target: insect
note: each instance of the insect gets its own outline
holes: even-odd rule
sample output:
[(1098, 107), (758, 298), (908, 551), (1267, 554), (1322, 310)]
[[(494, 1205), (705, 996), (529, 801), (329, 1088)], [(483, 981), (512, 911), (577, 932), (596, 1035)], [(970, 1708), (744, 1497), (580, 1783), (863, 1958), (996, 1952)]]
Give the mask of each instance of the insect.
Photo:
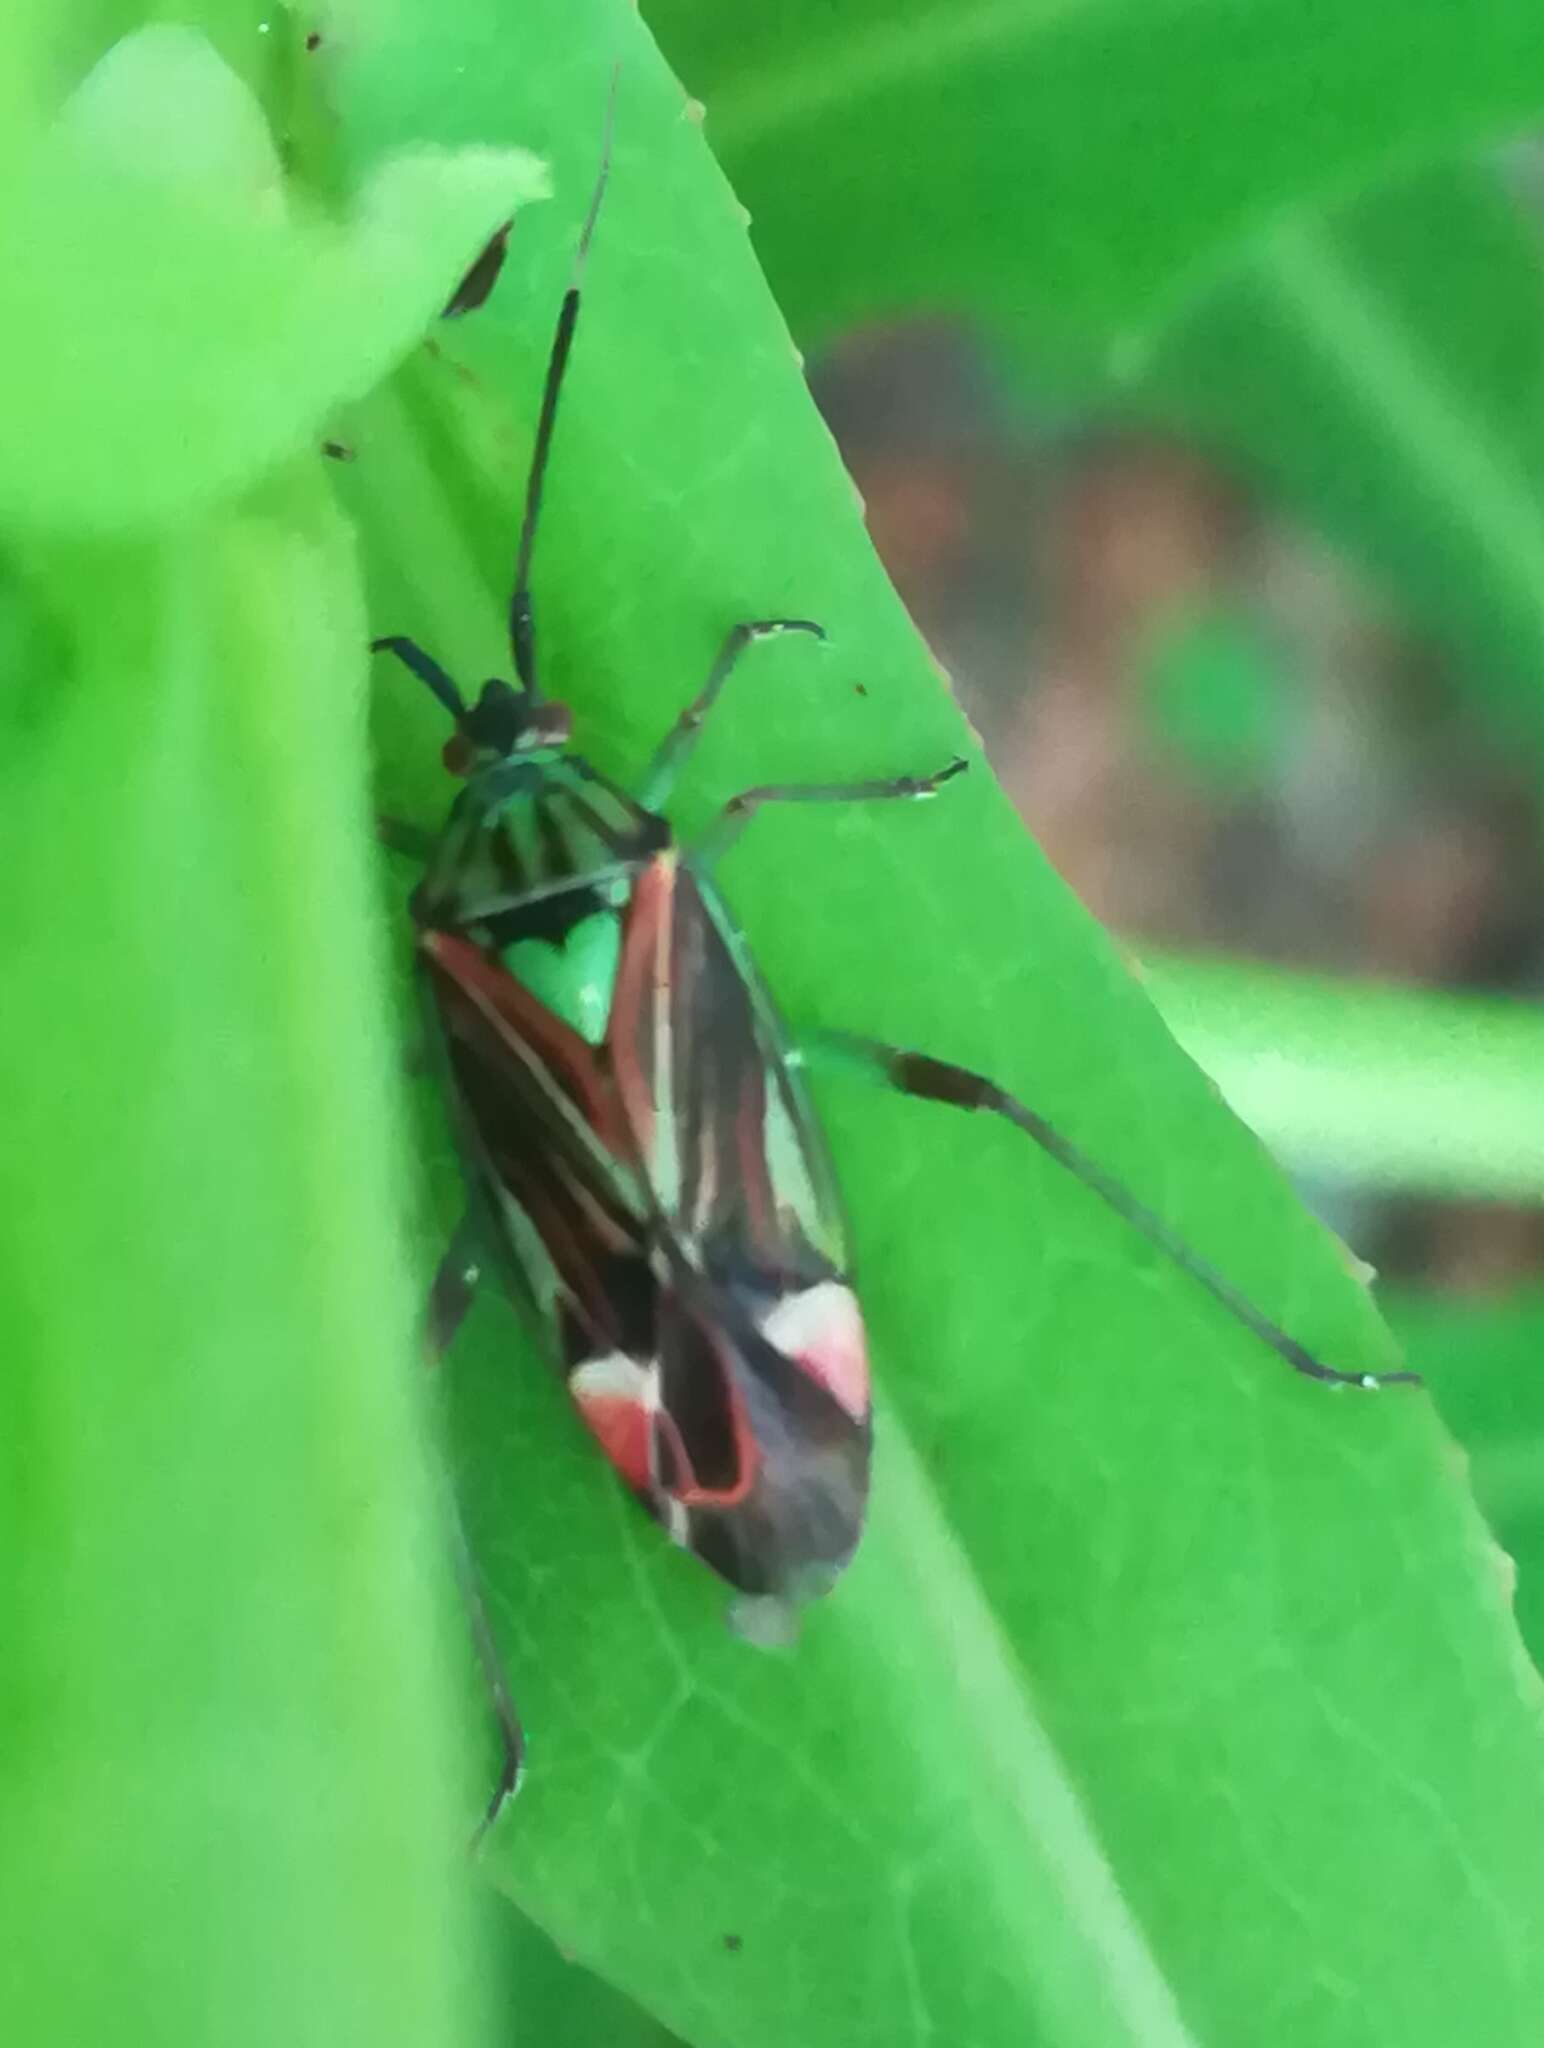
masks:
[[(672, 786), (743, 655), (770, 636), (824, 637), (810, 619), (764, 619), (732, 626), (703, 684), (661, 742), (634, 796), (570, 746), (570, 714), (539, 686), (531, 570), (557, 413), (577, 327), (583, 274), (607, 178), (609, 139), (551, 344), (516, 553), (508, 629), (515, 680), (489, 679), (472, 702), (417, 641), (395, 634), (374, 641), (427, 686), (453, 722), (444, 760), (464, 782), (438, 835), (426, 843), (393, 827), (393, 842), (425, 860), (410, 908), (466, 1171), (470, 1210), (434, 1281), (428, 1320), (436, 1354), (451, 1342), (486, 1261), (546, 1322), (579, 1412), (616, 1470), (673, 1537), (744, 1594), (797, 1603), (828, 1588), (855, 1551), (868, 1492), (871, 1437), (869, 1366), (836, 1180), (795, 1049), (713, 875), (718, 858), (758, 811), (771, 804), (876, 802), (930, 798), (967, 765), (842, 784), (760, 785), (733, 798), (694, 846), (679, 846), (664, 811)], [(1155, 1215), (1038, 1115), (984, 1077), (923, 1053), (829, 1035), (824, 1043), (900, 1092), (1005, 1118), (1079, 1178), (1299, 1373), (1364, 1388), (1416, 1376), (1344, 1373), (1320, 1362), (1261, 1313)]]

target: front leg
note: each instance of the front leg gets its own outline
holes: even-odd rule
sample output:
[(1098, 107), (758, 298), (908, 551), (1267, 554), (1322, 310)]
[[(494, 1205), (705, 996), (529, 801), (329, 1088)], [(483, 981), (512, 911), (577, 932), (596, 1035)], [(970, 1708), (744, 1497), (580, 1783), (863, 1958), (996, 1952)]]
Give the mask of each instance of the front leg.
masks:
[(436, 1271), (426, 1308), (424, 1341), (427, 1362), (434, 1367), (446, 1353), (470, 1310), (481, 1276), (478, 1236), (470, 1215), (458, 1225)]

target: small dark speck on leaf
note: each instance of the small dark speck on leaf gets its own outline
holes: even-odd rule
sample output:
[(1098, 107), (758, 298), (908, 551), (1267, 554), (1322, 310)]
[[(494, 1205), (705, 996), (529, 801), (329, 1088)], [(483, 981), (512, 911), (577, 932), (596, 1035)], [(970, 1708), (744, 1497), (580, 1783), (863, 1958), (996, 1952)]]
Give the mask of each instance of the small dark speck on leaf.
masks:
[(355, 450), (347, 444), (329, 439), (323, 441), (321, 445), (322, 453), (330, 459), (342, 462), (352, 462), (355, 458)]
[(312, 31), (306, 35), (304, 46), (307, 52), (313, 52), (320, 47), (323, 39), (320, 31)]
[(860, 682), (854, 684), (854, 690), (857, 695), (861, 697), (867, 697), (869, 693), (866, 685)]
[(722, 1936), (724, 1948), (731, 1954), (740, 1952), (743, 1944), (741, 1935), (734, 1933), (726, 1933)]

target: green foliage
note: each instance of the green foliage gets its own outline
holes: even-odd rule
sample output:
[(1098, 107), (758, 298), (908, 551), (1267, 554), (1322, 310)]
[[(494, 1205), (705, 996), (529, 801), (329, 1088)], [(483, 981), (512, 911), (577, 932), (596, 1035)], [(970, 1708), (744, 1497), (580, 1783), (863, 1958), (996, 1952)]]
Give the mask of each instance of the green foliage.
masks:
[(1544, 49), (1532, 0), (1489, 0), (1479, 15), (1432, 0), (1402, 6), (1396, 31), (1382, 8), (1285, 0), (956, 4), (956, 0), (784, 0), (751, 22), (693, 0), (654, 0), (648, 17), (690, 91), (706, 102), (708, 134), (753, 219), (756, 247), (796, 335), (810, 345), (854, 319), (922, 307), (970, 313), (1044, 381), (1185, 429), (1267, 482), (1395, 582), (1403, 606), (1465, 652), (1474, 716), (1493, 731), (1544, 750), (1544, 624), (1537, 348), (1542, 288), (1536, 238), (1499, 188), (1500, 165), (1450, 164), (1452, 149), (1527, 135), (1544, 105)]
[(1544, 759), (1544, 597), (1544, 518), (1537, 481), (1543, 456), (1537, 342), (1544, 292), (1537, 235), (1495, 162), (1424, 168), (1316, 216), (1294, 218), (1246, 248), (1232, 269), (1155, 339), (1134, 368), (1123, 402), (1209, 442), (1349, 546), (1393, 590), (1404, 613), (1447, 645), (1469, 723), (1483, 739), (1517, 747), (1537, 786)]
[[(207, 27), (256, 103), (183, 34), (152, 44), (91, 139), (131, 156), (98, 213), (69, 128), (12, 150), (12, 218), (73, 254), (55, 268), (19, 239), (0, 399), (4, 555), (6, 1066), (28, 1078), (4, 1161), (10, 1543), (4, 1903), (18, 2039), (459, 2041), (496, 1971), (460, 1927), (456, 1737), (411, 1354), (410, 1168), (389, 1086), (396, 986), (366, 880), (370, 799), (425, 820), (442, 804), (436, 708), (400, 674), (364, 675), (369, 631), (411, 631), (468, 681), (500, 668), (510, 543), (548, 335), (590, 188), (611, 64), (623, 61), (612, 183), (595, 248), (537, 568), (545, 670), (602, 766), (635, 771), (736, 618), (789, 610), (822, 618), (833, 643), (756, 649), (682, 791), (687, 831), (749, 782), (934, 767), (970, 741), (882, 574), (705, 138), (632, 11), (604, 0), (333, 0), (309, 54), (305, 11), (223, 8)], [(1014, 1134), (847, 1086), (822, 1095), (852, 1213), (881, 1393), (873, 1526), (851, 1574), (785, 1654), (756, 1653), (722, 1628), (723, 1589), (641, 1520), (583, 1441), (544, 1358), (499, 1299), (480, 1304), (445, 1388), (450, 1454), (532, 1744), (529, 1781), (482, 1853), (499, 1886), (636, 2010), (529, 1944), (492, 2001), (509, 2035), (747, 2045), (915, 2039), (1096, 2044), (1531, 2041), (1539, 2002), (1540, 1713), (1487, 1533), (1422, 1396), (1338, 1397), (1296, 1380)], [(1262, 210), (1518, 115), (1539, 57), (1505, 11), (1415, 73), (1370, 11), (1317, 10), (1312, 122), (1291, 57), (1310, 10), (1104, 7), (849, 10), (726, 15), (679, 1), (654, 12), (688, 84), (712, 94), (798, 311), (956, 292), (1067, 311), (1066, 342), (1108, 348)], [(1383, 1367), (1393, 1352), (1348, 1264), (1166, 1035), (1128, 972), (1034, 852), (980, 764), (931, 806), (763, 819), (723, 875), (789, 1018), (879, 1033), (981, 1066), (1057, 1119), (1305, 1341), (1346, 1366)], [(495, 301), (386, 379), (488, 231), (535, 182), (516, 149), (549, 164), (554, 201), (521, 213)], [(34, 130), (110, 39), (104, 6), (36, 35)], [(1036, 176), (1047, 227), (1030, 288), (1008, 232)], [(172, 103), (172, 66), (193, 111), (168, 143), (147, 111)], [(430, 1181), (444, 1177), (443, 1122), (417, 1102)], [(1399, 31), (1431, 58), (1442, 24), (1426, 4)], [(272, 212), (285, 150), (309, 200)], [(90, 315), (69, 382), (72, 305)], [(323, 473), (324, 434), (356, 451)]]
[(17, 2040), (450, 2043), (467, 2024), (453, 1939), (459, 1891), (449, 1859), (468, 1787), (450, 1702), (435, 1576), (442, 1545), (429, 1501), (413, 1375), (412, 1304), (391, 1188), (402, 1172), (383, 1018), (364, 1006), (381, 968), (368, 908), (357, 601), (343, 531), (313, 479), (294, 476), (166, 535), (24, 547), (8, 535), (3, 857), (5, 1144), (0, 1147), (6, 1388), (0, 1624), (6, 1645), (0, 1902), (8, 1929), (0, 2003)]
[[(437, 2044), (464, 2040), (480, 1995), (459, 1957), (464, 1884), (453, 1863), (470, 1789), (438, 1583), (442, 1545), (414, 1372), (414, 1297), (394, 1190), (404, 1171), (369, 883), (361, 606), (347, 533), (310, 458), (274, 468), (317, 420), (253, 367), (251, 310), (310, 253), (240, 182), (264, 129), (257, 107), (185, 31), (125, 47), (14, 174), (5, 218), (53, 237), (6, 275), (0, 441), (8, 452), (0, 636), (5, 652), (0, 936), (5, 966), (0, 1312), (5, 1338), (3, 1690), (0, 2008), (16, 2041)], [(327, 305), (296, 290), (294, 351), (366, 383), (408, 339), (402, 296), (442, 297), (465, 249), (419, 251), (409, 242), (375, 319), (329, 337)], [(121, 135), (163, 121), (193, 63), (200, 80), (181, 171), (112, 182), (87, 199), (69, 138), (86, 100)], [(203, 397), (223, 389), (242, 425), (209, 469)], [(213, 281), (179, 323), (196, 255)], [(451, 166), (438, 218), (454, 227), (459, 190)], [(122, 345), (120, 377), (103, 360), (108, 333)]]
[(1520, 1629), (1536, 1664), (1544, 1663), (1544, 1394), (1537, 1367), (1544, 1336), (1544, 1303), (1535, 1291), (1489, 1307), (1403, 1295), (1389, 1304), (1389, 1313), (1414, 1365), (1427, 1374), (1444, 1416), (1470, 1459), (1474, 1490), (1517, 1574), (1517, 1612)]
[(994, 0), (785, 0), (750, 19), (689, 0), (653, 0), (648, 19), (687, 87), (707, 105), (710, 136), (755, 221), (758, 247), (796, 329), (823, 329), (886, 306), (951, 303), (1032, 322), (1078, 349), (1143, 331), (1284, 208), (1354, 192), (1396, 169), (1461, 144), (1523, 132), (1544, 100), (1544, 54), (1528, 0), (1490, 0), (1481, 23), (1459, 18), (1443, 0), (1409, 0), (1395, 33), (1376, 7), (1259, 0), (1244, 10), (1225, 0), (1032, 0), (1009, 6)]
[(1143, 961), (1149, 992), (1176, 1036), (1250, 1125), (1301, 1171), (1366, 1187), (1537, 1204), (1544, 1200), (1544, 1108), (1537, 1083), (1544, 1055), (1544, 1022), (1534, 1007), (1496, 998), (1379, 985), (1349, 991), (1344, 981), (1265, 969), (1254, 964), (1154, 954)]

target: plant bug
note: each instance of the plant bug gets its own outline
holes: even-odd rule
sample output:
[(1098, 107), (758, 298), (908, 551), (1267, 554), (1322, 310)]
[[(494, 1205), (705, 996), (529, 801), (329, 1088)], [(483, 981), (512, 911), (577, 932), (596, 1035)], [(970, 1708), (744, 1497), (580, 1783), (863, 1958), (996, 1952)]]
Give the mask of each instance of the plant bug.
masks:
[[(794, 1604), (828, 1589), (855, 1551), (867, 1498), (871, 1435), (868, 1359), (836, 1180), (795, 1048), (713, 874), (719, 855), (767, 804), (872, 802), (929, 798), (967, 766), (958, 758), (929, 773), (829, 784), (764, 784), (733, 797), (695, 845), (679, 846), (664, 811), (674, 782), (743, 655), (772, 635), (825, 636), (813, 620), (775, 617), (732, 626), (703, 684), (660, 743), (635, 797), (572, 750), (569, 712), (539, 686), (531, 571), (557, 411), (577, 328), (582, 280), (609, 166), (609, 136), (550, 348), (516, 554), (508, 629), (515, 680), (489, 679), (472, 702), (425, 649), (399, 634), (375, 640), (426, 685), (453, 721), (444, 760), (464, 782), (438, 835), (427, 842), (393, 826), (387, 838), (425, 863), (410, 906), (464, 1161), (470, 1210), (434, 1281), (428, 1321), (435, 1355), (451, 1343), (487, 1258), (554, 1335), (571, 1395), (608, 1459), (668, 1532), (742, 1593)], [(978, 1073), (923, 1053), (828, 1033), (814, 1041), (902, 1093), (1003, 1117), (1078, 1178), (1296, 1371), (1327, 1383), (1372, 1387), (1417, 1376), (1342, 1372), (1321, 1362), (1266, 1317), (1162, 1220), (1032, 1110)]]

